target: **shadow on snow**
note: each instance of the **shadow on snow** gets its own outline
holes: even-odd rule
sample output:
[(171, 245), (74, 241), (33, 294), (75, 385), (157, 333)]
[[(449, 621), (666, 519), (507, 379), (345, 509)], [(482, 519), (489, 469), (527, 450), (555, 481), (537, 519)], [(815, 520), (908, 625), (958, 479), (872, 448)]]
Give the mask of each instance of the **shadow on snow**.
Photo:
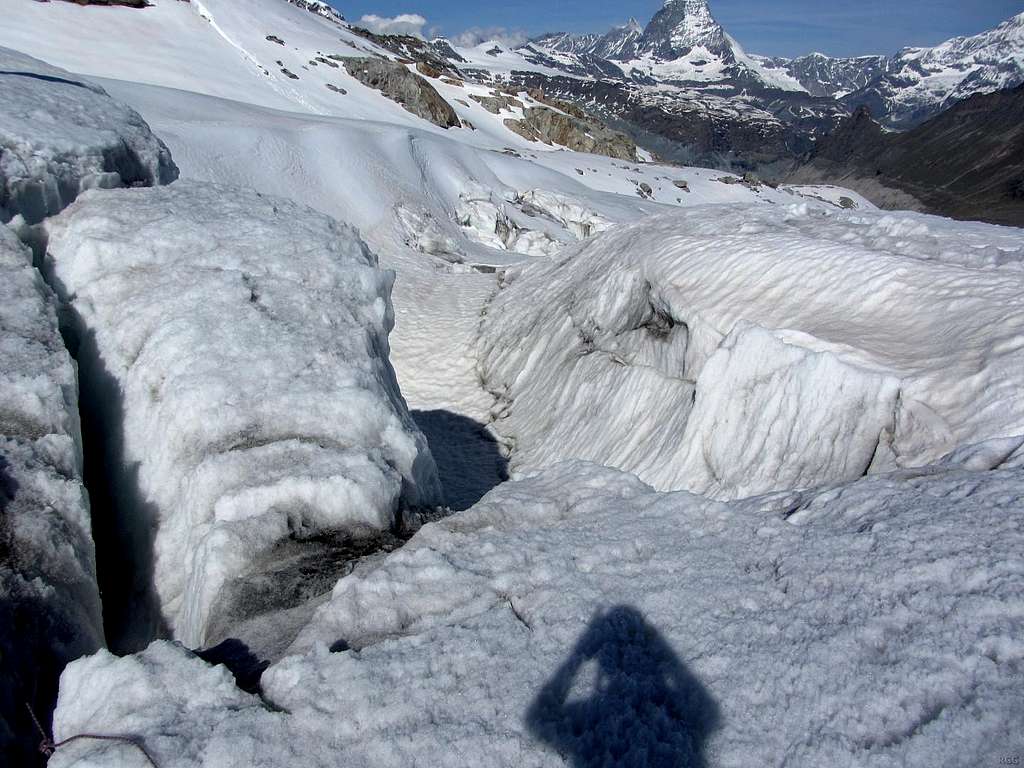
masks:
[(447, 504), (454, 511), (462, 511), (474, 505), (490, 490), (508, 479), (507, 469), (508, 463), (497, 442), (484, 425), (469, 418), (446, 410), (412, 411), (414, 420), (426, 438), (437, 465)]
[(573, 768), (706, 768), (704, 749), (706, 740), (718, 726), (720, 716), (717, 704), (699, 680), (691, 674), (655, 628), (634, 607), (620, 606), (596, 615), (565, 662), (543, 688), (527, 712), (526, 723), (531, 733), (559, 753)]

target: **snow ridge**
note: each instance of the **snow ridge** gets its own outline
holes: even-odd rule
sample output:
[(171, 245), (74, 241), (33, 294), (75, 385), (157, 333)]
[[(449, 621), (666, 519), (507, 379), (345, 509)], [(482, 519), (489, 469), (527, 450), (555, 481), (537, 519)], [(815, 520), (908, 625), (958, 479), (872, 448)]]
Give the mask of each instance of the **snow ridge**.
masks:
[[(798, 205), (780, 209), (706, 208), (652, 218), (634, 227), (619, 228), (547, 264), (532, 265), (509, 273), (482, 326), (481, 370), (488, 388), (499, 397), (495, 428), (517, 446), (512, 466), (522, 471), (540, 469), (562, 459), (580, 458), (628, 470), (660, 489), (685, 489), (723, 499), (855, 479), (863, 474), (931, 463), (958, 446), (1024, 432), (1024, 403), (1016, 389), (1024, 362), (1022, 347), (995, 341), (1024, 335), (1024, 315), (1015, 296), (1024, 289), (1024, 272), (1012, 232), (989, 226), (977, 232), (1019, 256), (1000, 269), (967, 267), (962, 254), (983, 250), (942, 219), (904, 214), (832, 214)], [(941, 307), (946, 339), (935, 338), (931, 317)], [(942, 252), (934, 248), (944, 231), (951, 238)]]
[[(179, 182), (170, 187), (86, 195), (59, 218), (48, 222), (52, 267), (76, 313), (78, 338), (95, 338), (94, 359), (82, 360), (84, 377), (114, 377), (123, 396), (124, 467), (138, 467), (136, 481), (128, 468), (114, 482), (124, 488), (134, 484), (156, 516), (154, 578), (161, 612), (176, 636), (194, 647), (202, 644), (213, 604), (224, 585), (280, 540), (306, 539), (341, 530), (388, 530), (402, 524), (403, 510), (441, 504), (436, 468), (424, 439), (412, 421), (390, 366), (387, 336), (394, 323), (390, 297), (393, 275), (377, 269), (376, 260), (352, 229), (293, 203), (227, 187)], [(145, 519), (141, 508), (126, 516)]]
[(6, 106), (0, 115), (0, 223), (15, 222), (32, 225), (68, 206), (82, 190), (97, 187), (107, 188), (134, 185), (167, 184), (179, 174), (165, 145), (152, 134), (147, 123), (133, 110), (112, 100), (102, 89), (74, 75), (7, 48), (0, 48), (0, 98)]

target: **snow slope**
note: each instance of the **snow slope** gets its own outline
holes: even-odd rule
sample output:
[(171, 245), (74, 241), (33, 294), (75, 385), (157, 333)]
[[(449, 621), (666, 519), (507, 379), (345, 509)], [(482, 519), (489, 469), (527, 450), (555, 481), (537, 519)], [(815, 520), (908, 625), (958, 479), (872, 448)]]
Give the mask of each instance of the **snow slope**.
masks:
[(178, 173), (167, 150), (136, 112), (110, 99), (102, 89), (74, 75), (12, 50), (0, 47), (0, 101), (5, 106), (0, 115), (0, 221), (33, 224), (63, 209), (85, 188), (164, 184), (176, 179)]
[(582, 458), (632, 471), (660, 489), (682, 488), (725, 498), (854, 479), (864, 473), (927, 464), (960, 445), (1024, 432), (1024, 311), (1024, 245), (1015, 230), (910, 214), (844, 213), (798, 204), (787, 207), (709, 206), (666, 215), (608, 233), (552, 261), (508, 272), (482, 326), (481, 371), (486, 387), (498, 396), (496, 429), (514, 444), (513, 468), (536, 469), (565, 458)]
[(104, 402), (103, 408), (123, 411), (124, 452), (117, 487), (137, 485), (133, 525), (154, 517), (154, 579), (162, 611), (176, 636), (195, 646), (203, 641), (211, 607), (224, 583), (249, 569), (255, 557), (283, 538), (307, 539), (346, 527), (388, 529), (401, 521), (401, 508), (438, 504), (441, 500), (433, 458), (409, 415), (388, 360), (387, 335), (394, 321), (389, 292), (394, 276), (383, 271), (352, 229), (288, 201), (224, 187), (181, 182), (165, 188), (85, 195), (60, 217), (48, 222), (50, 269), (74, 311), (83, 376), (94, 393), (105, 377), (113, 380), (121, 402)]
[(494, 116), (470, 98), (470, 94), (493, 96), (491, 87), (449, 84), (437, 77), (426, 78), (468, 126), (447, 131), (405, 110), (402, 106), (352, 77), (339, 60), (371, 56), (392, 59), (396, 56), (335, 22), (281, 0), (158, 0), (141, 11), (119, 7), (79, 6), (72, 3), (26, 3), (21, 0), (0, 0), (0, 11), (6, 23), (0, 28), (0, 42), (87, 76), (109, 78), (178, 89), (290, 112), (390, 123), (440, 134), (457, 133), (459, 142), (492, 147), (533, 147), (550, 151), (550, 147), (522, 138), (503, 124), (510, 115)]
[(5, 667), (0, 692), (0, 751), (15, 764), (26, 764), (30, 757), (19, 738), (31, 727), (25, 708), (26, 702), (45, 714), (55, 701), (57, 677), (66, 662), (98, 649), (103, 644), (103, 627), (95, 574), (95, 559), (88, 498), (82, 482), (82, 446), (79, 422), (76, 371), (59, 335), (55, 298), (32, 265), (32, 256), (7, 227), (0, 226), (0, 497), (0, 656)]
[[(616, 223), (632, 222), (666, 208), (723, 202), (788, 203), (795, 199), (784, 191), (722, 183), (722, 172), (646, 164), (632, 165), (608, 158), (563, 152), (479, 148), (462, 142), (463, 132), (441, 134), (395, 125), (279, 111), (202, 95), (104, 79), (103, 87), (138, 108), (170, 147), (185, 177), (252, 187), (262, 192), (286, 196), (356, 226), (386, 267), (397, 270), (395, 290), (396, 328), (392, 338), (392, 357), (404, 394), (414, 408), (449, 408), (484, 422), (492, 399), (480, 388), (476, 369), (476, 330), (482, 310), (495, 285), (495, 275), (476, 274), (464, 266), (500, 267), (527, 259), (528, 255), (486, 246), (480, 231), (457, 223), (467, 201), (481, 197), (490, 203), (490, 235), (494, 234), (499, 212), (525, 230), (542, 232), (560, 246), (575, 244), (591, 216)], [(523, 203), (529, 198), (545, 202), (526, 215)], [(639, 197), (641, 183), (651, 187), (651, 200)]]
[[(226, 670), (210, 668), (178, 647), (158, 643), (139, 656), (119, 660), (104, 652), (71, 665), (64, 675), (54, 731), (59, 739), (82, 731), (136, 733), (165, 768), (201, 766), (442, 766), (679, 765), (744, 765), (917, 766), (985, 764), (1021, 747), (1022, 591), (1021, 458), (1019, 451), (1013, 469), (975, 473), (946, 466), (867, 479), (846, 486), (723, 504), (682, 493), (658, 494), (627, 474), (574, 462), (496, 490), (473, 510), (428, 527), (376, 569), (340, 583), (295, 652), (263, 674), (263, 693), (275, 710), (233, 688)], [(55, 767), (145, 764), (125, 745), (79, 741), (61, 749), (50, 763)]]

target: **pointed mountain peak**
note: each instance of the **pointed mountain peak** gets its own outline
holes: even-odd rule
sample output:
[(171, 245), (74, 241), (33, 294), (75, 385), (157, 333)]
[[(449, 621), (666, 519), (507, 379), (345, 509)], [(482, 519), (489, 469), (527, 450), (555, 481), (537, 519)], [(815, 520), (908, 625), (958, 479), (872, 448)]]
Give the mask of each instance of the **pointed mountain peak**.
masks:
[(666, 0), (663, 7), (654, 17), (645, 30), (640, 45), (641, 52), (648, 53), (662, 59), (674, 59), (697, 47), (703, 47), (713, 54), (725, 57), (731, 54), (731, 48), (723, 29), (713, 18), (706, 0)]

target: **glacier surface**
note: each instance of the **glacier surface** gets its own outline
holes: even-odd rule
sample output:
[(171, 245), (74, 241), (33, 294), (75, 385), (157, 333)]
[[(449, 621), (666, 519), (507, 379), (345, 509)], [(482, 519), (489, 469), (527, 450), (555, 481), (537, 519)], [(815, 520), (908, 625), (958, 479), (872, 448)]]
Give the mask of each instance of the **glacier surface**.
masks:
[[(1020, 743), (1024, 604), (1019, 586), (1024, 538), (1020, 518), (1023, 453), (1000, 469), (981, 473), (940, 466), (860, 480), (851, 484), (724, 503), (681, 492), (659, 494), (632, 476), (584, 463), (568, 463), (495, 490), (472, 510), (423, 528), (408, 544), (373, 570), (342, 580), (290, 654), (263, 674), (262, 700), (238, 691), (224, 668), (211, 668), (181, 648), (159, 642), (137, 656), (118, 660), (105, 651), (72, 664), (64, 674), (55, 724), (57, 738), (85, 731), (139, 733), (162, 766), (413, 765), (461, 766), (676, 765), (683, 755), (694, 765), (931, 766), (981, 764)], [(135, 763), (125, 745), (80, 742), (61, 749), (50, 764), (58, 768)]]
[(0, 692), (0, 751), (19, 763), (29, 759), (22, 737), (31, 727), (24, 705), (31, 704), (38, 712), (47, 712), (55, 702), (57, 678), (65, 663), (102, 647), (104, 636), (96, 575), (89, 500), (83, 484), (83, 455), (79, 420), (76, 370), (58, 331), (56, 298), (32, 264), (32, 256), (8, 228), (0, 225), (0, 478), (0, 657), (5, 668)]
[(960, 446), (1024, 432), (1021, 374), (1024, 369), (1024, 251), (1015, 229), (962, 224), (916, 214), (842, 211), (797, 204), (788, 206), (702, 206), (622, 227), (549, 261), (509, 269), (481, 327), (480, 368), (485, 385), (497, 398), (494, 427), (514, 445), (513, 468), (526, 472), (566, 458), (586, 459), (631, 471), (660, 489), (686, 489), (724, 499), (853, 479), (863, 474), (931, 463)]
[(145, 186), (169, 183), (179, 175), (168, 150), (134, 110), (111, 99), (101, 87), (19, 52), (0, 47), (0, 101), (5, 105), (0, 115), (0, 222), (7, 223), (16, 217), (22, 223), (33, 225), (65, 208), (82, 190), (97, 187)]
[(441, 503), (434, 461), (403, 400), (388, 359), (393, 275), (378, 268), (375, 258), (352, 229), (291, 202), (221, 186), (179, 182), (168, 187), (88, 193), (48, 225), (48, 269), (71, 307), (83, 380), (90, 391), (110, 393), (92, 406), (104, 412), (109, 433), (123, 435), (123, 457), (111, 469), (128, 524), (153, 526), (153, 576), (161, 612), (174, 635), (196, 646), (202, 642), (213, 602), (224, 583), (243, 574), (255, 556), (283, 539), (302, 540), (346, 528), (388, 529), (401, 524), (403, 509)]

